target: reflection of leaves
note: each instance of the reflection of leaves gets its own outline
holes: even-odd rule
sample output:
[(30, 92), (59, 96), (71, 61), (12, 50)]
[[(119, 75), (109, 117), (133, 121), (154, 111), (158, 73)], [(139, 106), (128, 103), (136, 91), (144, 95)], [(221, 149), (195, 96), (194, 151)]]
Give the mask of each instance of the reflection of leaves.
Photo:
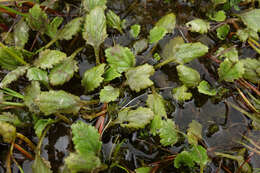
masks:
[(25, 74), (27, 69), (28, 69), (28, 66), (23, 66), (19, 67), (12, 71), (7, 74), (1, 82), (0, 84), (0, 88), (4, 88), (8, 86), (11, 83), (17, 80), (17, 79)]
[(224, 80), (228, 82), (232, 82), (237, 79), (241, 78), (244, 73), (244, 70), (243, 63), (240, 61), (234, 63), (230, 61), (227, 59), (225, 59), (220, 65), (220, 66), (218, 70), (219, 77), (221, 81)]
[(200, 19), (195, 19), (191, 21), (187, 23), (186, 22), (186, 26), (190, 28), (188, 29), (191, 30), (193, 32), (197, 32), (203, 34), (207, 33), (210, 27), (209, 21), (208, 23), (207, 21)]
[(173, 145), (178, 142), (178, 134), (176, 130), (176, 127), (174, 121), (173, 121), (169, 119), (165, 120), (167, 121), (162, 121), (162, 125), (160, 130), (159, 131), (160, 139), (160, 143), (164, 146)]
[(189, 124), (189, 128), (187, 130), (187, 135), (188, 141), (190, 144), (194, 144), (197, 145), (198, 143), (198, 139), (199, 141), (202, 137), (201, 132), (202, 134), (202, 128), (201, 124), (194, 120), (191, 120), (193, 121)]
[(247, 27), (257, 32), (260, 31), (260, 9), (254, 9), (252, 10), (251, 10), (247, 12), (241, 14), (240, 16), (245, 25), (247, 25)]
[(217, 94), (217, 93), (216, 89), (212, 89), (208, 82), (204, 80), (202, 81), (201, 81), (198, 87), (198, 91), (201, 93), (211, 96), (213, 96)]
[(181, 81), (188, 87), (195, 87), (199, 84), (200, 80), (200, 74), (195, 70), (189, 67), (182, 65), (178, 65), (177, 68), (179, 79)]
[(179, 87), (173, 88), (172, 93), (174, 98), (180, 102), (183, 102), (187, 100), (191, 99), (192, 95), (192, 93), (186, 91), (189, 89), (184, 85), (183, 85)]

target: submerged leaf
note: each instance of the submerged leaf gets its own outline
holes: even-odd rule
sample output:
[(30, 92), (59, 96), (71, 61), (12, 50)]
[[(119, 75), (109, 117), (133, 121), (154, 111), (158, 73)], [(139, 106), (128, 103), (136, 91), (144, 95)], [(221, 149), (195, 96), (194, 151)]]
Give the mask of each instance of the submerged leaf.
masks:
[(8, 123), (0, 121), (0, 134), (2, 137), (4, 142), (7, 143), (11, 143), (14, 139), (15, 141), (16, 133), (16, 128), (12, 125)]
[(202, 130), (202, 125), (198, 122), (194, 120), (191, 120), (193, 121), (189, 124), (189, 128), (187, 130), (187, 134), (188, 142), (191, 144), (197, 145), (198, 144), (198, 140), (202, 139), (202, 134), (201, 136)]
[(195, 19), (191, 21), (187, 23), (186, 22), (186, 26), (190, 28), (188, 29), (191, 30), (193, 32), (197, 32), (203, 34), (207, 33), (210, 28), (210, 26), (209, 22), (206, 21), (201, 19)]
[(117, 88), (115, 88), (111, 86), (105, 86), (100, 92), (100, 102), (107, 103), (112, 102), (110, 101), (115, 101), (119, 96), (119, 89)]
[(26, 75), (29, 80), (32, 81), (39, 81), (46, 85), (47, 83), (48, 85), (48, 77), (47, 72), (35, 67), (33, 67), (27, 70), (27, 75)]
[(23, 66), (19, 67), (16, 69), (8, 73), (1, 82), (0, 84), (0, 88), (4, 88), (6, 87), (11, 83), (17, 80), (17, 79), (25, 74), (27, 69), (28, 69), (28, 66)]
[(251, 10), (247, 12), (241, 14), (240, 16), (245, 25), (247, 25), (247, 27), (257, 32), (259, 32), (260, 30), (260, 9), (255, 9)]
[(82, 0), (82, 2), (84, 9), (88, 12), (89, 12), (96, 7), (98, 7), (98, 6), (104, 9), (106, 8), (106, 4), (107, 0)]
[(109, 10), (106, 15), (107, 17), (107, 24), (111, 27), (118, 30), (122, 35), (123, 31), (121, 27), (121, 23), (122, 23), (119, 16), (113, 12), (114, 11)]
[(206, 95), (213, 96), (217, 94), (217, 93), (216, 89), (212, 89), (208, 82), (204, 80), (202, 81), (201, 81), (198, 87), (198, 91), (201, 93), (205, 94)]
[(21, 127), (25, 125), (18, 117), (18, 116), (9, 112), (2, 112), (0, 115), (0, 122), (4, 122), (9, 123), (15, 126), (16, 127)]
[(160, 142), (163, 146), (167, 146), (171, 145), (171, 146), (178, 142), (178, 134), (176, 130), (176, 127), (174, 121), (173, 121), (169, 119), (166, 119), (168, 120), (162, 122), (162, 126), (160, 130), (159, 131), (160, 138)]
[(62, 39), (68, 40), (72, 39), (72, 37), (78, 33), (80, 31), (83, 19), (82, 17), (78, 17), (72, 20), (64, 26), (58, 34), (59, 40), (64, 40)]
[(176, 168), (180, 168), (182, 164), (183, 165), (188, 166), (188, 167), (193, 168), (195, 165), (193, 161), (193, 159), (189, 152), (185, 151), (182, 151), (182, 152), (178, 154), (174, 160), (174, 167)]
[(184, 65), (178, 65), (177, 68), (179, 79), (181, 81), (188, 87), (195, 87), (199, 84), (200, 80), (200, 74), (195, 70), (191, 68)]
[(14, 30), (14, 37), (15, 45), (16, 47), (23, 48), (26, 43), (27, 43), (29, 36), (29, 28), (27, 24), (24, 20), (23, 18), (15, 25)]
[(177, 48), (181, 45), (185, 43), (182, 37), (178, 36), (176, 37), (175, 37), (169, 41), (167, 43), (163, 48), (161, 56), (165, 59), (172, 58), (176, 59), (175, 58), (175, 54), (177, 50)]
[(40, 154), (36, 154), (35, 160), (34, 161), (32, 165), (32, 169), (33, 173), (52, 173), (51, 169), (50, 162), (41, 157)]
[(133, 46), (134, 51), (133, 49), (133, 51), (135, 55), (136, 55), (144, 51), (148, 46), (148, 41), (146, 39), (143, 39), (136, 41)]
[(36, 98), (40, 95), (41, 91), (39, 82), (37, 81), (33, 81), (30, 83), (32, 84), (27, 87), (26, 87), (25, 91), (24, 100), (24, 104), (28, 107), (31, 112), (38, 113), (40, 112), (39, 108), (35, 101), (36, 101)]
[(133, 25), (132, 25), (130, 30), (130, 34), (135, 38), (137, 38), (140, 32), (141, 28), (141, 26), (137, 24)]
[(35, 134), (36, 134), (39, 139), (41, 138), (42, 134), (42, 133), (47, 126), (56, 122), (56, 121), (50, 118), (48, 119), (39, 119), (34, 125)]
[(241, 61), (235, 62), (231, 62), (230, 60), (226, 59), (220, 64), (219, 70), (218, 68), (218, 72), (220, 80), (220, 81), (224, 80), (228, 82), (232, 82), (237, 79), (241, 78), (243, 75), (245, 70)]
[(48, 26), (47, 29), (46, 33), (50, 38), (54, 39), (57, 35), (58, 31), (58, 27), (62, 24), (63, 20), (63, 18), (58, 16), (54, 18)]
[(184, 85), (182, 85), (182, 86), (174, 88), (173, 88), (172, 92), (173, 96), (177, 101), (182, 102), (186, 101), (191, 99), (192, 95), (192, 93), (186, 91), (189, 89)]
[(175, 27), (176, 21), (176, 17), (174, 13), (169, 13), (171, 14), (168, 14), (164, 16), (157, 22), (155, 26), (160, 27), (162, 27), (166, 29), (167, 33), (172, 33)]
[(155, 26), (154, 28), (150, 30), (149, 37), (149, 43), (156, 43), (160, 40), (167, 34), (167, 30), (163, 27), (161, 27)]

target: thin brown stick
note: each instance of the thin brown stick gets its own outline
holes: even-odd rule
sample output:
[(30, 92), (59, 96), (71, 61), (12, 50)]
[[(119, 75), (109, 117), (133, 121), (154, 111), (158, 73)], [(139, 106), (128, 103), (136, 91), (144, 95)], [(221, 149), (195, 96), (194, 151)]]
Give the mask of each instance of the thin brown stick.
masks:
[(28, 152), (20, 146), (18, 144), (14, 144), (14, 148), (21, 152), (21, 154), (22, 154), (27, 158), (31, 160), (34, 160), (34, 157)]

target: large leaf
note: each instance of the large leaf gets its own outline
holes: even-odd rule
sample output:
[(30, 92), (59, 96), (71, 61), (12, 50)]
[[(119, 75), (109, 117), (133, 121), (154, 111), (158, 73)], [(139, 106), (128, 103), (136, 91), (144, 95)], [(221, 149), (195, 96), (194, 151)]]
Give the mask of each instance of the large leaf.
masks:
[(16, 128), (12, 125), (8, 123), (0, 121), (0, 134), (2, 137), (4, 142), (9, 143), (11, 143), (14, 139), (15, 141), (16, 133)]
[(119, 96), (119, 89), (117, 88), (115, 88), (111, 86), (105, 86), (100, 92), (100, 102), (108, 103), (112, 101), (115, 101)]
[(160, 27), (162, 27), (166, 29), (167, 33), (172, 33), (175, 27), (176, 21), (176, 17), (174, 13), (170, 13), (164, 16), (157, 22), (155, 26)]
[(164, 102), (165, 102), (162, 97), (162, 96), (155, 92), (152, 93), (154, 94), (149, 94), (148, 97), (147, 101), (146, 101), (149, 108), (153, 111), (155, 115), (158, 115), (162, 117), (167, 117), (167, 115)]
[(105, 64), (101, 64), (99, 65), (94, 67), (86, 71), (85, 72), (83, 78), (81, 82), (87, 92), (92, 91), (100, 85), (104, 78), (102, 76), (104, 72)]
[(0, 88), (4, 88), (6, 87), (11, 83), (17, 80), (17, 79), (25, 74), (27, 69), (28, 69), (28, 66), (23, 66), (19, 67), (16, 69), (8, 73), (1, 82), (0, 84)]
[(106, 54), (107, 61), (112, 68), (117, 70), (120, 74), (121, 73), (127, 70), (131, 67), (134, 67), (135, 65), (135, 57), (134, 55), (129, 48), (120, 46), (121, 45), (116, 45), (113, 47), (109, 48), (105, 50), (105, 54)]
[(40, 112), (39, 108), (35, 101), (36, 101), (36, 98), (40, 95), (41, 91), (39, 82), (37, 81), (33, 81), (30, 83), (32, 84), (27, 87), (26, 87), (25, 91), (24, 100), (24, 104), (28, 107), (31, 112), (38, 113)]
[(61, 63), (54, 67), (51, 71), (49, 76), (50, 80), (50, 83), (55, 86), (56, 85), (62, 85), (66, 82), (70, 80), (73, 76), (75, 71), (77, 71), (78, 70), (77, 61), (71, 58), (68, 58)]
[(59, 39), (61, 40), (66, 39), (64, 40), (69, 40), (80, 31), (83, 19), (82, 17), (78, 17), (72, 20), (64, 26), (61, 30), (58, 35)]
[(160, 142), (163, 146), (167, 146), (171, 145), (171, 146), (178, 142), (178, 134), (176, 130), (175, 122), (170, 119), (165, 120), (167, 121), (163, 121), (161, 129), (159, 131), (160, 138)]
[(0, 121), (2, 122), (6, 122), (11, 124), (15, 126), (16, 127), (21, 127), (25, 125), (18, 117), (18, 116), (9, 112), (2, 112), (0, 115)]
[(197, 32), (202, 34), (207, 33), (210, 28), (210, 26), (209, 22), (206, 21), (201, 19), (195, 19), (191, 21), (187, 23), (186, 22), (186, 26), (190, 28), (188, 29), (191, 30), (193, 32)]
[(174, 164), (175, 168), (179, 168), (182, 166), (180, 165), (184, 165), (187, 166), (191, 168), (195, 166), (194, 161), (193, 163), (193, 159), (189, 152), (185, 151), (182, 151), (182, 152), (178, 154), (174, 160)]
[(247, 27), (257, 32), (259, 32), (260, 30), (260, 9), (255, 9), (251, 10), (247, 12), (241, 14), (240, 16), (245, 25), (247, 25)]
[(34, 65), (37, 67), (39, 67), (43, 69), (51, 68), (55, 65), (59, 63), (67, 57), (65, 53), (61, 52), (62, 51), (54, 50), (47, 49), (45, 50), (41, 52), (40, 51), (39, 58), (34, 61)]
[(62, 24), (63, 20), (63, 18), (58, 16), (54, 18), (48, 26), (47, 29), (46, 33), (50, 38), (54, 39), (57, 35), (58, 31), (58, 27)]
[(201, 146), (199, 145), (194, 145), (190, 151), (191, 152), (189, 152), (191, 156), (193, 159), (193, 161), (197, 163), (201, 166), (205, 166), (207, 164), (208, 160), (207, 150)]
[(154, 113), (150, 110), (152, 109), (141, 107), (139, 107), (135, 110), (130, 110), (127, 108), (119, 112), (117, 119), (113, 122), (116, 124), (120, 124), (120, 126), (125, 127), (138, 129), (139, 128), (143, 128), (148, 124), (149, 124), (152, 119), (153, 119), (154, 115)]
[(32, 169), (33, 173), (52, 173), (51, 169), (50, 162), (49, 162), (40, 156), (40, 154), (36, 154), (36, 156), (32, 166)]
[(31, 81), (39, 81), (46, 85), (48, 84), (48, 79), (49, 81), (48, 77), (47, 72), (35, 67), (33, 67), (27, 70), (27, 75), (26, 73), (27, 78)]
[(109, 10), (106, 15), (107, 17), (107, 24), (111, 27), (118, 30), (122, 35), (123, 32), (121, 27), (121, 23), (122, 23), (119, 16), (113, 12), (114, 11)]
[(191, 144), (197, 145), (198, 144), (198, 140), (202, 139), (202, 134), (201, 136), (202, 130), (202, 125), (198, 122), (194, 120), (191, 120), (193, 121), (189, 124), (189, 128), (187, 130), (187, 134), (188, 142)]
[(192, 93), (186, 91), (189, 89), (184, 85), (182, 85), (182, 86), (174, 88), (173, 88), (172, 92), (173, 96), (177, 101), (182, 102), (186, 101), (191, 99), (192, 95)]
[(106, 8), (106, 4), (107, 0), (82, 0), (82, 2), (84, 9), (88, 12), (89, 12), (93, 9), (98, 6), (104, 9)]
[(154, 28), (150, 30), (149, 37), (149, 43), (156, 43), (160, 40), (167, 34), (167, 30), (163, 27), (155, 26)]
[(146, 64), (142, 65), (137, 67), (131, 68), (125, 73), (126, 79), (127, 77), (126, 84), (130, 86), (131, 90), (138, 92), (141, 90), (153, 85), (153, 82), (148, 78), (154, 73), (154, 69), (153, 66)]
[(0, 48), (0, 64), (3, 69), (12, 70), (16, 69), (19, 65), (20, 65), (22, 64), (9, 53), (11, 52), (22, 59), (23, 59), (22, 53), (18, 50), (17, 50), (14, 48), (10, 47), (6, 47), (6, 49), (5, 49), (1, 47)]
[(23, 48), (26, 43), (27, 43), (29, 36), (29, 28), (27, 24), (24, 20), (23, 18), (15, 25), (14, 29), (14, 33), (13, 37), (14, 35), (15, 46), (21, 48)]
[(50, 118), (48, 119), (41, 119), (37, 120), (37, 121), (34, 125), (35, 134), (36, 134), (39, 139), (40, 139), (44, 130), (47, 126), (56, 122), (56, 121)]
[(84, 158), (86, 158), (86, 160), (89, 155), (98, 155), (99, 151), (100, 153), (102, 142), (101, 144), (100, 137), (100, 136), (96, 128), (83, 122), (84, 121), (77, 121), (76, 123), (72, 124), (71, 128), (72, 130), (73, 137), (72, 139), (75, 146), (76, 151)]
[(195, 87), (199, 84), (200, 80), (200, 74), (195, 70), (191, 68), (184, 65), (178, 65), (177, 68), (179, 79), (181, 81), (188, 87)]
[(260, 60), (249, 58), (245, 58), (247, 59), (243, 59), (240, 61), (244, 64), (245, 72), (243, 75), (244, 78), (249, 80), (249, 81), (257, 84), (260, 80), (260, 74), (257, 72), (260, 71)]
[(69, 113), (76, 114), (79, 112), (80, 108), (80, 99), (79, 97), (68, 93), (62, 90), (56, 91), (52, 90), (48, 92), (41, 92), (41, 93), (36, 99), (36, 103), (38, 106), (41, 112), (42, 112), (46, 115), (49, 115), (55, 113)]
[(204, 81), (201, 81), (198, 87), (198, 91), (201, 93), (202, 93), (206, 95), (213, 96), (217, 94), (217, 90), (213, 88), (213, 90), (210, 85), (207, 81), (203, 80)]
[(228, 82), (232, 82), (237, 79), (241, 78), (243, 75), (245, 70), (241, 61), (235, 62), (231, 62), (230, 60), (226, 59), (220, 64), (219, 70), (218, 68), (218, 72), (220, 80), (220, 81), (224, 80)]

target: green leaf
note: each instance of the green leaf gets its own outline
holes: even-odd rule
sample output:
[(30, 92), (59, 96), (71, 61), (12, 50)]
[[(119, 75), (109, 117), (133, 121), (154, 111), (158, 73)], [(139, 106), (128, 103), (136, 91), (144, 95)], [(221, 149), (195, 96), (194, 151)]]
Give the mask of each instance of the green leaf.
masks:
[(219, 79), (220, 81), (225, 80), (227, 82), (232, 82), (237, 79), (241, 78), (243, 75), (245, 70), (241, 61), (235, 62), (231, 62), (230, 60), (226, 59), (220, 64), (220, 67), (218, 69)]
[(27, 87), (26, 87), (25, 91), (24, 100), (24, 104), (28, 107), (31, 112), (38, 113), (40, 112), (38, 105), (36, 103), (36, 98), (40, 95), (41, 91), (39, 82), (37, 81), (33, 81), (30, 83), (32, 84)]
[(240, 41), (244, 42), (247, 41), (248, 38), (251, 37), (256, 40), (259, 40), (259, 37), (257, 32), (249, 28), (245, 28), (247, 29), (241, 29), (237, 30), (237, 33), (236, 34), (240, 40)]
[(201, 146), (199, 145), (193, 145), (193, 146), (189, 153), (190, 153), (190, 155), (193, 159), (193, 161), (197, 163), (201, 166), (205, 166), (207, 164), (208, 160), (207, 150)]
[(41, 9), (39, 4), (35, 4), (29, 11), (28, 16), (26, 19), (28, 24), (32, 30), (42, 32), (40, 33), (44, 33), (45, 32), (47, 28), (49, 23), (48, 18), (46, 13)]
[(79, 97), (68, 93), (62, 90), (56, 91), (50, 90), (52, 91), (45, 92), (41, 92), (41, 93), (36, 99), (36, 103), (38, 106), (41, 112), (42, 112), (46, 115), (50, 115), (54, 113), (68, 113), (76, 114), (79, 112), (80, 108), (80, 99)]
[(193, 159), (189, 152), (185, 151), (183, 151), (177, 155), (174, 161), (174, 164), (175, 168), (180, 168), (182, 164), (183, 165), (188, 166), (188, 167), (193, 168), (195, 165), (193, 161)]
[(231, 27), (227, 24), (225, 24), (223, 25), (218, 28), (217, 28), (216, 32), (217, 30), (217, 37), (222, 40), (225, 40), (227, 35), (228, 35), (230, 28)]
[(120, 92), (119, 94), (119, 90), (118, 88), (114, 88), (111, 86), (105, 86), (100, 92), (100, 102), (107, 103), (112, 102), (110, 101), (115, 101), (119, 96)]
[(160, 40), (167, 34), (167, 30), (163, 27), (162, 27), (154, 26), (156, 27), (152, 27), (154, 28), (150, 30), (149, 37), (149, 43), (156, 43)]
[(77, 61), (71, 58), (68, 58), (61, 63), (55, 66), (50, 72), (49, 77), (50, 79), (50, 83), (54, 86), (58, 85), (62, 85), (66, 82), (70, 80), (73, 76), (75, 71), (77, 72), (78, 70)]
[(30, 82), (31, 81), (39, 81), (46, 85), (48, 84), (48, 76), (47, 72), (35, 67), (33, 67), (27, 70), (27, 75), (26, 75)]
[(130, 34), (135, 38), (137, 38), (140, 32), (141, 28), (142, 27), (138, 24), (134, 24), (136, 25), (132, 25), (130, 30)]
[(259, 32), (260, 30), (260, 9), (254, 9), (252, 10), (251, 10), (247, 12), (241, 14), (240, 16), (245, 25), (248, 25), (246, 26), (256, 32)]
[(102, 82), (104, 78), (102, 76), (104, 72), (105, 64), (102, 64), (98, 65), (86, 71), (85, 71), (82, 81), (81, 80), (82, 86), (84, 86), (86, 91), (88, 92), (92, 91), (96, 88), (99, 87), (99, 86)]
[(215, 96), (217, 94), (217, 90), (216, 89), (212, 89), (208, 82), (204, 80), (202, 81), (201, 81), (198, 87), (198, 91), (201, 93), (206, 94), (204, 95)]
[(107, 82), (112, 80), (116, 78), (121, 76), (121, 74), (117, 72), (117, 70), (113, 68), (110, 67), (107, 71), (106, 69), (106, 72), (104, 74), (104, 81)]
[(130, 86), (131, 90), (138, 92), (143, 89), (144, 89), (153, 85), (153, 81), (152, 81), (148, 78), (154, 73), (154, 69), (153, 66), (146, 64), (143, 65), (132, 68), (131, 68), (125, 73), (126, 79), (127, 77), (126, 84)]
[(169, 41), (167, 43), (163, 48), (161, 56), (165, 59), (170, 59), (168, 58), (176, 59), (175, 56), (176, 51), (177, 51), (179, 46), (185, 43), (182, 37), (178, 36), (176, 37), (175, 37)]
[(231, 61), (232, 62), (237, 62), (239, 60), (238, 57), (238, 52), (236, 48), (234, 47), (229, 47), (223, 46), (219, 48), (216, 53), (221, 55), (219, 57), (220, 59), (225, 58)]
[(209, 22), (206, 21), (201, 19), (195, 19), (185, 24), (188, 28), (189, 26), (189, 30), (193, 32), (197, 32), (203, 34), (207, 33), (210, 28), (210, 26)]
[(150, 173), (152, 169), (152, 167), (142, 167), (135, 169), (135, 173)]
[(21, 127), (25, 125), (16, 115), (9, 112), (2, 112), (0, 115), (0, 122), (4, 122), (9, 123), (15, 126), (16, 127)]
[(134, 51), (133, 49), (133, 51), (135, 55), (136, 55), (144, 51), (148, 46), (148, 41), (146, 39), (143, 39), (136, 41), (133, 46)]
[(45, 50), (41, 52), (40, 51), (39, 58), (34, 61), (34, 65), (37, 67), (44, 69), (51, 68), (53, 68), (53, 66), (59, 63), (63, 60), (67, 58), (66, 54), (60, 51), (56, 50), (52, 50), (48, 49)]
[(159, 115), (159, 116), (167, 118), (165, 117), (167, 117), (166, 108), (165, 110), (164, 99), (163, 100), (162, 96), (155, 92), (152, 93), (154, 94), (149, 94), (146, 102), (147, 106), (153, 111), (155, 115)]
[(227, 0), (212, 0), (215, 6), (220, 5), (218, 4), (223, 4), (227, 2)]
[(73, 36), (77, 34), (81, 29), (81, 27), (83, 19), (82, 17), (78, 17), (72, 20), (63, 27), (58, 34), (59, 40), (71, 40)]
[(82, 0), (82, 2), (84, 9), (88, 12), (92, 11), (95, 7), (99, 7), (98, 6), (104, 9), (106, 8), (106, 4), (107, 0)]
[(101, 150), (101, 148), (102, 144), (100, 140), (100, 136), (96, 128), (83, 122), (84, 121), (77, 121), (77, 122), (72, 124), (71, 128), (72, 130), (73, 137), (72, 139), (75, 146), (76, 151), (84, 158), (87, 159), (88, 156), (91, 155), (97, 155)]
[(253, 83), (257, 84), (260, 80), (260, 75), (257, 71), (260, 67), (260, 60), (250, 58), (246, 58), (246, 59), (239, 60), (243, 63), (245, 70), (245, 71), (243, 75), (243, 77)]
[(171, 145), (171, 146), (178, 142), (178, 134), (176, 130), (176, 127), (174, 121), (173, 121), (169, 119), (166, 119), (168, 120), (162, 122), (162, 126), (160, 130), (159, 129), (160, 142), (163, 146), (167, 146)]
[(209, 17), (210, 19), (218, 22), (225, 21), (226, 17), (225, 11), (221, 10), (220, 11), (214, 12), (214, 14), (213, 15), (209, 15)]
[(109, 10), (106, 15), (107, 17), (107, 24), (111, 27), (117, 30), (122, 34), (123, 34), (123, 31), (121, 27), (121, 23), (122, 23), (119, 16), (113, 12), (114, 11)]
[(181, 86), (176, 88), (173, 88), (172, 92), (173, 96), (177, 101), (182, 102), (186, 101), (191, 99), (192, 95), (192, 93), (186, 91), (189, 89), (184, 85)]
[(22, 53), (18, 50), (14, 49), (16, 48), (8, 47), (5, 49), (1, 47), (0, 48), (0, 64), (3, 69), (12, 70), (16, 69), (20, 64), (21, 66), (21, 63), (12, 56), (8, 51), (9, 51), (16, 55), (17, 56), (22, 58), (23, 59)]
[(26, 43), (27, 43), (29, 36), (29, 28), (27, 24), (24, 20), (23, 18), (15, 25), (14, 29), (14, 33), (13, 35), (15, 43), (15, 46), (19, 48), (23, 48)]
[(118, 115), (117, 119), (115, 120), (114, 121), (115, 124), (120, 124), (120, 126), (130, 128), (134, 128), (136, 129), (143, 128), (148, 124), (149, 124), (152, 119), (153, 119), (154, 115), (154, 113), (150, 110), (152, 109), (141, 107), (139, 107), (135, 110), (131, 110), (127, 108), (119, 112)]
[(171, 14), (168, 14), (164, 16), (157, 22), (155, 26), (160, 27), (162, 27), (166, 29), (167, 33), (172, 33), (175, 27), (176, 21), (176, 17), (174, 13), (169, 13)]
[(157, 135), (162, 127), (163, 123), (162, 117), (159, 115), (155, 114), (154, 117), (154, 118), (151, 123), (150, 130), (150, 131), (153, 136)]
[(8, 123), (0, 121), (0, 135), (1, 135), (4, 142), (7, 143), (11, 143), (14, 139), (15, 141), (16, 133), (16, 128), (12, 125)]
[(63, 20), (63, 18), (58, 16), (56, 17), (55, 17), (47, 27), (47, 29), (46, 33), (50, 38), (54, 39), (57, 35), (58, 31), (58, 27), (62, 24)]
[(50, 162), (41, 157), (40, 154), (36, 154), (35, 160), (34, 161), (32, 165), (32, 169), (33, 173), (52, 173), (51, 169)]
[(134, 67), (135, 65), (135, 57), (134, 55), (129, 48), (120, 46), (121, 45), (116, 45), (113, 47), (109, 48), (105, 50), (105, 54), (107, 59), (107, 61), (112, 68), (117, 70), (117, 72), (121, 73), (127, 70), (131, 67)]
[(200, 80), (200, 74), (195, 70), (191, 68), (184, 65), (178, 65), (177, 67), (178, 77), (179, 75), (179, 80), (183, 82), (183, 84), (184, 84), (188, 87), (195, 87), (199, 84)]
[(48, 119), (39, 119), (34, 125), (35, 134), (36, 134), (39, 139), (40, 139), (44, 130), (47, 126), (56, 122), (56, 121), (50, 118)]
[(198, 140), (202, 139), (202, 134), (201, 136), (202, 130), (202, 125), (198, 122), (194, 120), (191, 120), (193, 121), (189, 124), (189, 128), (187, 130), (187, 134), (188, 142), (191, 144), (197, 145), (198, 144)]
[(0, 84), (0, 88), (5, 88), (11, 83), (17, 80), (17, 79), (25, 74), (27, 69), (28, 69), (28, 66), (22, 66), (20, 67), (19, 67), (16, 69), (8, 73), (1, 82)]

